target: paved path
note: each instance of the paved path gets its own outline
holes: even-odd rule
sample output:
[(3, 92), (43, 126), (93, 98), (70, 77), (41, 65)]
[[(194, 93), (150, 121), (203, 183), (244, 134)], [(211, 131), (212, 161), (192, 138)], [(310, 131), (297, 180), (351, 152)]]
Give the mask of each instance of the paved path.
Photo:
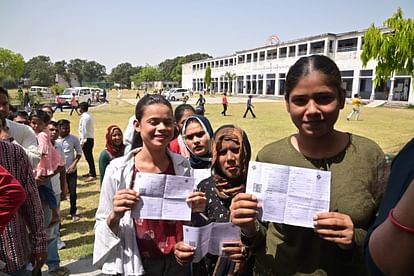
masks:
[[(105, 275), (99, 270), (92, 266), (92, 257), (88, 257), (83, 259), (64, 262), (61, 263), (61, 266), (63, 266), (67, 268), (71, 271), (70, 275), (81, 276), (90, 276)], [(46, 264), (43, 268), (42, 276), (43, 275), (47, 276), (51, 275), (52, 274), (47, 273), (47, 268)]]
[[(227, 99), (230, 104), (235, 103), (246, 103), (247, 99), (247, 96), (228, 96)], [(208, 96), (205, 96), (206, 100), (206, 104), (221, 104), (221, 95), (211, 96), (207, 95)], [(274, 99), (262, 97), (253, 97), (253, 105), (254, 103), (263, 102), (273, 102), (283, 100), (283, 98), (278, 99)], [(192, 96), (187, 102), (188, 104), (195, 105), (198, 99), (198, 96)], [(135, 105), (137, 101), (136, 99), (132, 99), (129, 98), (125, 99), (120, 99), (132, 105)], [(182, 101), (174, 101), (176, 102), (172, 102), (172, 104), (177, 104), (177, 105), (182, 103)]]

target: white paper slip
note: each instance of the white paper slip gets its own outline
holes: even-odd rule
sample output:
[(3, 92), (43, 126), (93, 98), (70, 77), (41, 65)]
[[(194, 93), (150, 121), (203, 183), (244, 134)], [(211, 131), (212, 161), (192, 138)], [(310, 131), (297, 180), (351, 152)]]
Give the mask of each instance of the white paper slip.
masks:
[(132, 210), (131, 214), (133, 218), (168, 220), (174, 220), (191, 221), (191, 207), (186, 201), (186, 199), (193, 190), (194, 186), (194, 178), (190, 177), (148, 173), (137, 173), (134, 185), (134, 190), (140, 193), (140, 199), (137, 204)]
[(208, 169), (193, 169), (193, 176), (195, 179), (195, 189), (196, 189), (198, 185), (199, 185), (201, 181), (210, 177), (211, 175), (211, 170), (210, 168)]
[(213, 222), (209, 224), (202, 227), (183, 226), (183, 236), (184, 242), (196, 248), (194, 257), (192, 262), (198, 262), (208, 253), (215, 255), (219, 255), (221, 251), (221, 245), (226, 242), (240, 242), (240, 228), (230, 223), (215, 223)]
[(313, 215), (316, 213), (329, 211), (331, 182), (331, 172), (297, 167), (265, 163), (250, 160), (247, 179), (246, 193), (255, 194), (262, 207), (259, 213), (259, 220), (288, 224), (298, 226), (313, 228)]

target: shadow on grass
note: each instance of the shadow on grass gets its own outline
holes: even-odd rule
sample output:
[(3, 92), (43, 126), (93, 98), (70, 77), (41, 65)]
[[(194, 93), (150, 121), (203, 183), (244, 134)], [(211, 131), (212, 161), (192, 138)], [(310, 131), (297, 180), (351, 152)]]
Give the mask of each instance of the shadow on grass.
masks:
[(93, 234), (83, 235), (81, 235), (83, 236), (72, 239), (65, 239), (66, 247), (66, 248), (70, 248), (82, 246), (86, 244), (93, 244), (94, 242), (94, 234), (92, 233)]
[[(100, 193), (99, 191), (85, 191), (83, 192), (78, 192), (77, 194), (77, 198), (78, 200), (81, 199), (86, 198), (92, 196), (94, 196)], [(78, 202), (76, 203), (79, 204)]]

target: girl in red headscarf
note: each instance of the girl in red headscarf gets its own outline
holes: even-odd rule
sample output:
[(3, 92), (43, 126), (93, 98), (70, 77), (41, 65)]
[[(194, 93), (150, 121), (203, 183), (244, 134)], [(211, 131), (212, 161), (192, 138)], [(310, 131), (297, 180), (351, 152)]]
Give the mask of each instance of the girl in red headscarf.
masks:
[(101, 153), (99, 159), (100, 183), (102, 183), (107, 165), (115, 158), (125, 155), (124, 154), (125, 145), (123, 143), (123, 137), (122, 130), (118, 126), (114, 125), (110, 125), (107, 129), (106, 138), (106, 142), (105, 149)]

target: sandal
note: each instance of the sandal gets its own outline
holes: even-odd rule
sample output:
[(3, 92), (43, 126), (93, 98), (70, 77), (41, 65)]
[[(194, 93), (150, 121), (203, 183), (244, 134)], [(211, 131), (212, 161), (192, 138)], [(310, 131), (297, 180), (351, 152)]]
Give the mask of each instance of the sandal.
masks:
[(70, 275), (70, 271), (69, 269), (65, 267), (60, 267), (60, 266), (48, 272), (50, 275), (61, 276), (66, 276)]

